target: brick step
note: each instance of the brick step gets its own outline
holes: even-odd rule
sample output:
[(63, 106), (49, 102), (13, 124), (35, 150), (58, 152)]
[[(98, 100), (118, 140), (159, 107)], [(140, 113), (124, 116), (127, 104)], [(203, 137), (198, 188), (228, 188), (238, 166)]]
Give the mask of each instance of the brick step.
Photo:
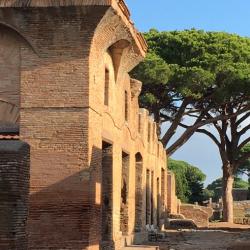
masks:
[(159, 250), (159, 246), (155, 246), (141, 245), (130, 245), (132, 246), (127, 246), (122, 249), (123, 250), (146, 250), (144, 249), (149, 250)]

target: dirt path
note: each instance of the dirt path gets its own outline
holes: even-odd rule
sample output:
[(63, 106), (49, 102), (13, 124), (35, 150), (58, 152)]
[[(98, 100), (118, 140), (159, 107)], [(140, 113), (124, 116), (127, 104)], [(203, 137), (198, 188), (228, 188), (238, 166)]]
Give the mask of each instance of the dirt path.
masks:
[[(167, 231), (167, 236), (163, 242), (151, 243), (153, 245), (159, 245), (161, 250), (225, 250), (231, 246), (236, 243), (240, 245), (242, 243), (246, 242), (250, 242), (250, 231), (238, 231), (238, 232), (218, 230), (205, 230), (203, 231)], [(249, 249), (250, 250), (250, 246)]]
[(210, 229), (222, 229), (231, 231), (236, 230), (240, 231), (241, 230), (249, 230), (250, 232), (250, 226), (248, 225), (244, 225), (231, 223), (223, 222), (219, 222), (215, 223), (210, 223), (209, 226)]

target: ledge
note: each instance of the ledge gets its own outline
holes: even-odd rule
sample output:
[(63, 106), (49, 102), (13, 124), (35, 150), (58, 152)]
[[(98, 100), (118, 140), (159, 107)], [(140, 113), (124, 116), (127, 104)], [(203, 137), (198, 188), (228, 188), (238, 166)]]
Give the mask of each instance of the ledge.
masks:
[(1, 0), (0, 3), (0, 7), (14, 7), (18, 8), (33, 7), (47, 7), (74, 6), (78, 6), (97, 5), (111, 5), (111, 4), (113, 0)]

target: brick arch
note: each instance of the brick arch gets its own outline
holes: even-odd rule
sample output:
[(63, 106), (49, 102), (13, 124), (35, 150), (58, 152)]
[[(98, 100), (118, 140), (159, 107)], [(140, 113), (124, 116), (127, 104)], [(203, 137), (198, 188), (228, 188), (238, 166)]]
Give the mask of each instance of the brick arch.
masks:
[(29, 43), (17, 30), (6, 24), (1, 22), (0, 25), (0, 133), (18, 133), (19, 129), (20, 105), (20, 79), (21, 57), (21, 47), (26, 46), (32, 47)]
[(124, 51), (126, 51), (125, 49), (129, 47), (130, 43), (127, 39), (122, 39), (120, 40), (119, 40), (113, 44), (108, 48), (108, 52), (110, 53), (112, 59), (114, 71), (115, 76), (115, 80), (117, 80), (117, 78), (122, 61)]
[(25, 44), (30, 48), (32, 49), (35, 54), (39, 54), (36, 51), (36, 50), (32, 44), (27, 37), (22, 34), (18, 29), (11, 25), (4, 22), (0, 20), (0, 28), (3, 27), (10, 30), (11, 31), (17, 35), (17, 37), (19, 37), (23, 42)]
[[(113, 61), (116, 61), (115, 65), (119, 65), (119, 68), (123, 66), (123, 71), (129, 72), (145, 57), (142, 54), (135, 41), (135, 37), (128, 28), (127, 23), (120, 16), (115, 14), (112, 8), (109, 8), (97, 26), (94, 32), (89, 52), (89, 66), (90, 70), (89, 72), (90, 76), (95, 74), (98, 70), (96, 66), (96, 59), (101, 59), (105, 53), (109, 50), (113, 51), (113, 54), (117, 54), (118, 48), (127, 53), (122, 53), (122, 56), (116, 56), (116, 59)], [(118, 77), (118, 71), (117, 70), (116, 80)]]

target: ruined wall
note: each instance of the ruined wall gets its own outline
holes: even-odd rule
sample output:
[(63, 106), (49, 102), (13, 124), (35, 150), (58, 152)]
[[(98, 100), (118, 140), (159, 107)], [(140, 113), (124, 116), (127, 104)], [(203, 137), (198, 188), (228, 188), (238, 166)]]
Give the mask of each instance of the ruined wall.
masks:
[(29, 189), (29, 179), (30, 163), (29, 146), (24, 142), (12, 140), (0, 140), (0, 216), (0, 249), (19, 250), (27, 249), (28, 244), (26, 227), (27, 223), (28, 211)]
[(234, 188), (232, 192), (233, 196), (233, 200), (236, 201), (244, 201), (248, 199), (249, 190), (247, 189), (238, 189)]
[[(156, 133), (156, 126), (146, 110), (139, 109), (138, 100), (141, 84), (129, 76), (129, 71), (145, 57), (146, 45), (133, 26), (128, 16), (128, 12), (122, 2), (112, 1), (89, 1), (73, 6), (67, 6), (68, 1), (60, 2), (61, 7), (55, 6), (52, 1), (47, 7), (44, 1), (29, 1), (24, 9), (20, 1), (15, 1), (14, 6), (19, 8), (0, 8), (0, 21), (18, 37), (17, 42), (20, 64), (15, 64), (19, 77), (16, 87), (20, 86), (20, 138), (31, 145), (30, 190), (30, 199), (28, 224), (29, 240), (29, 249), (65, 248), (77, 250), (84, 249), (120, 249), (124, 237), (130, 237), (128, 241), (133, 239), (136, 226), (136, 206), (139, 213), (140, 233), (145, 235), (146, 209), (149, 214), (150, 224), (159, 224), (167, 204), (163, 185), (167, 185), (166, 171), (162, 174), (166, 167), (166, 156), (163, 147), (158, 141)], [(125, 213), (121, 210), (123, 185), (122, 178), (123, 154), (128, 156), (126, 179), (126, 200)], [(136, 187), (138, 177), (136, 173), (136, 156), (139, 152), (141, 156), (141, 184)], [(146, 171), (150, 172), (149, 203), (146, 208)], [(141, 202), (136, 205), (135, 201), (136, 191), (141, 194)], [(5, 6), (12, 6), (10, 1), (5, 1)], [(120, 228), (123, 221), (126, 229)], [(0, 81), (4, 81), (4, 77), (0, 75)], [(106, 221), (111, 225), (105, 228)], [(110, 84), (105, 88), (105, 82)], [(111, 166), (106, 162), (113, 162)]]
[(246, 200), (242, 201), (235, 201), (233, 205), (234, 213), (234, 223), (239, 224), (246, 224), (250, 225), (250, 202), (249, 200)]
[[(29, 239), (29, 249), (54, 248), (83, 249), (89, 245), (89, 190), (88, 149), (87, 145), (88, 141), (88, 94), (88, 59), (89, 49), (94, 30), (108, 6), (88, 7), (81, 8), (70, 7), (66, 8), (0, 8), (0, 22), (8, 25), (12, 33), (25, 38), (25, 42), (19, 43), (20, 49), (20, 66), (16, 65), (20, 79), (20, 98), (21, 103), (20, 126), (20, 138), (31, 145), (30, 194), (30, 210), (28, 223)], [(4, 81), (2, 74), (0, 80)], [(5, 65), (9, 62), (5, 61)]]
[[(138, 101), (138, 96), (140, 92), (140, 83), (130, 78), (128, 72), (144, 57), (135, 45), (135, 41), (130, 32), (123, 32), (126, 30), (127, 20), (122, 20), (110, 10), (109, 10), (96, 30), (91, 49), (90, 58), (90, 94), (89, 127), (90, 131), (89, 136), (89, 152), (91, 168), (91, 178), (93, 187), (100, 182), (102, 174), (102, 167), (100, 163), (97, 149), (102, 149), (101, 146), (104, 141), (113, 145), (113, 167), (110, 174), (113, 178), (112, 211), (113, 211), (112, 218), (112, 238), (117, 250), (123, 244), (122, 239), (126, 236), (128, 245), (131, 238), (135, 231), (139, 234), (145, 233), (146, 217), (146, 171), (154, 172), (153, 189), (154, 191), (152, 208), (150, 200), (150, 215), (154, 214), (152, 223), (157, 224), (157, 178), (161, 178), (161, 168), (165, 168), (166, 164), (164, 151), (162, 145), (158, 146), (157, 137), (154, 130), (155, 126), (152, 120), (148, 116), (147, 110), (139, 110)], [(127, 198), (125, 206), (123, 201), (122, 192), (124, 193), (124, 181), (121, 181), (123, 156), (125, 152), (129, 157), (129, 170), (126, 179)], [(141, 177), (139, 186), (136, 182), (138, 181), (136, 156), (139, 153), (142, 159), (140, 164)], [(93, 223), (91, 228), (91, 232), (95, 232), (99, 230), (97, 225)], [(152, 124), (152, 129), (148, 142), (148, 123)], [(93, 188), (93, 198), (99, 195), (98, 189)], [(136, 196), (142, 198), (136, 205)], [(127, 225), (125, 228), (121, 228), (121, 222)], [(107, 86), (107, 70), (108, 72), (108, 89)], [(108, 103), (106, 100), (108, 95)], [(139, 214), (139, 218), (135, 216)], [(127, 219), (126, 214), (129, 215)]]
[[(133, 240), (135, 241), (145, 235), (146, 215), (146, 210), (148, 210), (150, 220), (148, 223), (157, 225), (162, 214), (166, 206), (166, 199), (161, 199), (162, 185), (167, 185), (166, 174), (165, 170), (163, 178), (166, 181), (159, 181), (157, 187), (157, 179), (161, 180), (161, 170), (166, 168), (166, 156), (162, 146), (158, 141), (156, 133), (156, 126), (146, 110), (139, 108), (138, 101), (138, 97), (141, 87), (141, 83), (131, 78), (128, 73), (143, 57), (140, 51), (135, 47), (134, 40), (130, 33), (124, 32), (125, 28), (124, 23), (115, 15), (110, 11), (108, 11), (96, 31), (91, 50), (90, 57), (90, 94), (89, 127), (90, 131), (89, 136), (89, 146), (91, 169), (92, 187), (100, 182), (102, 174), (102, 166), (98, 160), (98, 155), (96, 149), (100, 149), (103, 142), (112, 144), (113, 148), (113, 167), (110, 174), (113, 178), (112, 211), (113, 209), (112, 220), (112, 238), (116, 249), (119, 249), (124, 243), (123, 241), (125, 237), (128, 244)], [(129, 170), (125, 178), (121, 181), (124, 172), (122, 167), (124, 153), (129, 156)], [(146, 172), (149, 171), (150, 175), (149, 193), (150, 197), (148, 207), (146, 204)], [(124, 192), (125, 188), (124, 183), (124, 179), (126, 179), (127, 200), (125, 205)], [(93, 223), (91, 231), (96, 233), (98, 225)], [(141, 158), (140, 163), (137, 162), (136, 155), (139, 154)], [(95, 197), (99, 195), (97, 190), (93, 188)], [(121, 222), (127, 226), (121, 228)], [(108, 72), (108, 88), (107, 85), (107, 70)], [(98, 63), (95, 58), (99, 58)], [(139, 177), (137, 171), (141, 173)], [(162, 194), (166, 197), (166, 192)], [(108, 103), (106, 100), (108, 95)]]
[(185, 218), (193, 220), (198, 227), (208, 227), (209, 223), (209, 219), (212, 215), (212, 208), (207, 208), (196, 205), (188, 204), (181, 204), (180, 209), (180, 214), (184, 215)]

